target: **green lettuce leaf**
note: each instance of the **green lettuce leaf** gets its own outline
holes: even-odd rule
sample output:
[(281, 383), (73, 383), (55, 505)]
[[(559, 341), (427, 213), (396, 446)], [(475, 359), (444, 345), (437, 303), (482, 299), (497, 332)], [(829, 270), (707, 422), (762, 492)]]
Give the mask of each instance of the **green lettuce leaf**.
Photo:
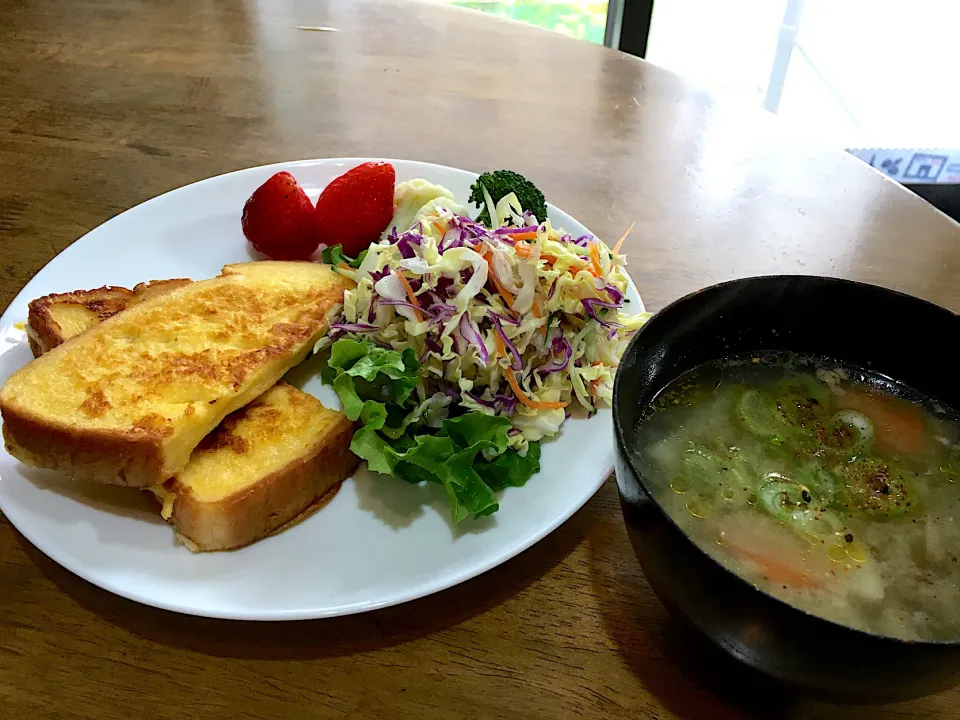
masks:
[(539, 468), (540, 446), (532, 442), (524, 458), (508, 446), (508, 432), (513, 424), (506, 418), (475, 412), (444, 420), (439, 430), (418, 423), (408, 426), (387, 424), (405, 416), (418, 403), (413, 395), (420, 365), (411, 349), (400, 352), (379, 347), (365, 339), (340, 339), (333, 344), (328, 355), (321, 359), (321, 375), (337, 392), (347, 417), (361, 424), (351, 443), (351, 451), (366, 461), (372, 471), (395, 475), (411, 483), (431, 482), (443, 485), (450, 503), (453, 520), (458, 523), (472, 515), (478, 517), (495, 512), (500, 507), (495, 492), (510, 486), (523, 485)]
[(446, 420), (442, 426), (442, 434), (447, 434), (460, 449), (468, 448), (482, 442), (489, 443), (486, 447), (495, 447), (498, 454), (504, 452), (508, 442), (507, 433), (513, 425), (508, 419), (477, 412), (473, 412), (454, 418)]
[(539, 442), (529, 442), (526, 456), (520, 456), (516, 450), (511, 449), (486, 463), (478, 463), (475, 469), (486, 484), (494, 491), (499, 491), (509, 486), (519, 487), (523, 486), (529, 478), (540, 470), (540, 456), (541, 450)]
[(322, 262), (335, 266), (345, 262), (350, 268), (359, 268), (368, 251), (366, 249), (360, 252), (356, 259), (352, 259), (343, 253), (341, 243), (333, 246), (324, 248), (321, 252), (321, 258)]
[(405, 349), (403, 353), (378, 347), (366, 340), (340, 339), (332, 345), (329, 355), (321, 357), (321, 376), (325, 382), (333, 386), (343, 406), (344, 414), (352, 421), (360, 420), (365, 427), (379, 429), (384, 427), (388, 414), (387, 402), (401, 405), (407, 401), (417, 384), (417, 372), (421, 366), (411, 349)]

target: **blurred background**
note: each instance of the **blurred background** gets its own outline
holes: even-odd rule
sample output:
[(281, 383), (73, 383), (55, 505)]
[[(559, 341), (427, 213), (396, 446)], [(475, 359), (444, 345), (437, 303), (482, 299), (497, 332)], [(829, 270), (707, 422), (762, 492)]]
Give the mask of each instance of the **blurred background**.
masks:
[(591, 0), (441, 0), (447, 4), (474, 9), (524, 22), (598, 44), (603, 44), (607, 19), (608, 1)]
[(673, 71), (720, 98), (738, 98), (772, 111), (814, 139), (847, 149), (888, 176), (915, 189), (917, 185), (950, 184), (954, 189), (922, 187), (918, 192), (952, 198), (960, 212), (960, 97), (954, 77), (960, 25), (960, 0), (670, 0), (434, 0), (503, 16), (587, 41), (621, 49)]

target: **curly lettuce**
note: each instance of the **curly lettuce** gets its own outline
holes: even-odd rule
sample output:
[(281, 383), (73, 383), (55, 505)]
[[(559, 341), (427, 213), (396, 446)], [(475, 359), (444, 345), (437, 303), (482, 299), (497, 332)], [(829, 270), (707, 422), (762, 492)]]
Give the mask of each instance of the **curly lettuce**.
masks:
[(417, 387), (420, 364), (409, 347), (400, 352), (379, 347), (366, 340), (342, 339), (333, 343), (321, 364), (321, 375), (336, 391), (348, 418), (362, 425), (354, 434), (350, 450), (365, 461), (372, 471), (395, 475), (409, 482), (433, 482), (443, 486), (449, 499), (453, 521), (458, 523), (471, 516), (480, 517), (497, 511), (499, 504), (496, 493), (509, 486), (521, 486), (540, 469), (540, 446), (530, 442), (522, 451), (510, 446), (508, 434), (513, 426), (508, 419), (475, 411), (449, 417), (450, 398), (438, 393), (419, 403), (413, 389)]

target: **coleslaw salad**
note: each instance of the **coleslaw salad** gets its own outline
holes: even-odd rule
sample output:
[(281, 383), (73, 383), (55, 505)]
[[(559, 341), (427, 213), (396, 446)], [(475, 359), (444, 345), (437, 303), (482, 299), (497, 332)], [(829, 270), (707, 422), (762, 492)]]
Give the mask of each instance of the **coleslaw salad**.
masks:
[(578, 407), (590, 414), (611, 402), (614, 375), (627, 339), (650, 317), (648, 313), (631, 314), (626, 310), (628, 279), (620, 249), (629, 229), (612, 248), (594, 236), (574, 237), (523, 210), (513, 192), (494, 202), (482, 184), (490, 226), (477, 223), (447, 189), (419, 179), (396, 186), (394, 220), (381, 239), (354, 261), (335, 256), (335, 268), (358, 284), (345, 293), (342, 310), (314, 351), (326, 354), (324, 377), (337, 390), (349, 418), (362, 422), (351, 448), (377, 471), (394, 473), (410, 481), (433, 480), (446, 486), (456, 520), (497, 510), (496, 492), (508, 485), (521, 485), (539, 469), (539, 442), (556, 434), (567, 416)]

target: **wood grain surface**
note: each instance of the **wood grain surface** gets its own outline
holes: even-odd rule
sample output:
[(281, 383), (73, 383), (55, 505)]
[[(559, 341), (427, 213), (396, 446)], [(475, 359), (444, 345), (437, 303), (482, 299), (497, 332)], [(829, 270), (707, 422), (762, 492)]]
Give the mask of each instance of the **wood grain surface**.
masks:
[[(805, 141), (802, 128), (789, 128), (758, 110), (712, 99), (671, 74), (624, 55), (548, 32), (415, 0), (69, 0), (0, 0), (0, 301), (5, 306), (36, 271), (78, 237), (117, 213), (164, 191), (218, 173), (287, 159), (355, 155), (410, 158), (479, 170), (510, 166), (536, 180), (549, 199), (607, 238), (637, 222), (626, 247), (633, 276), (651, 309), (714, 281), (760, 273), (805, 272), (866, 280), (907, 291), (960, 311), (960, 230), (956, 224), (852, 157)], [(960, 691), (883, 707), (842, 707), (787, 697), (745, 679), (735, 665), (670, 621), (647, 585), (630, 551), (612, 481), (564, 526), (523, 555), (465, 585), (405, 606), (343, 619), (287, 624), (248, 624), (183, 617), (123, 601), (80, 580), (35, 551), (4, 519), (0, 525), (0, 714), (4, 718), (514, 718), (960, 718)], [(298, 26), (331, 26), (340, 32), (298, 31)]]

